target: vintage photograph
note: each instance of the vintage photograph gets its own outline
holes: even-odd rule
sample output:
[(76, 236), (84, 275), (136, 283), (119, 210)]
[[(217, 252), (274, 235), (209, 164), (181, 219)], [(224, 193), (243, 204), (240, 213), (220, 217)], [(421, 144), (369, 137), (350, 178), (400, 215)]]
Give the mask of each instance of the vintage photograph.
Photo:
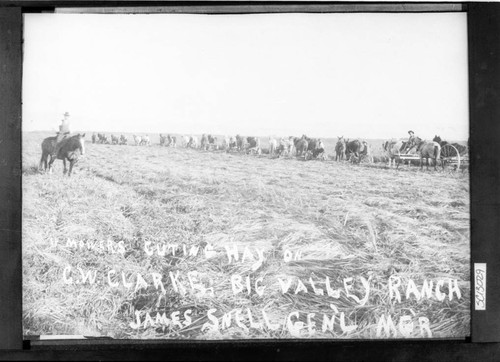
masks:
[(470, 227), (467, 13), (451, 13), (141, 14), (24, 14), (22, 176), (23, 328), (25, 336), (107, 337), (117, 339), (174, 339), (197, 340), (230, 339), (463, 339), (470, 335)]

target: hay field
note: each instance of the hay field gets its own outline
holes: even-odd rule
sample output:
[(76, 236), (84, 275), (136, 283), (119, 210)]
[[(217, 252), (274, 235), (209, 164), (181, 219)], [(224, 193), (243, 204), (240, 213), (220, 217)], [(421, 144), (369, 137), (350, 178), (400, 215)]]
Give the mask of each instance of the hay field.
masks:
[(62, 161), (56, 161), (53, 175), (37, 172), (42, 133), (25, 133), (23, 144), (23, 317), (25, 334), (71, 334), (120, 338), (165, 338), (188, 339), (237, 338), (461, 338), (469, 335), (470, 313), (470, 278), (469, 181), (467, 172), (421, 171), (416, 167), (388, 169), (381, 165), (355, 165), (326, 161), (306, 161), (176, 148), (146, 147), (86, 144), (86, 152), (70, 178), (62, 176)]

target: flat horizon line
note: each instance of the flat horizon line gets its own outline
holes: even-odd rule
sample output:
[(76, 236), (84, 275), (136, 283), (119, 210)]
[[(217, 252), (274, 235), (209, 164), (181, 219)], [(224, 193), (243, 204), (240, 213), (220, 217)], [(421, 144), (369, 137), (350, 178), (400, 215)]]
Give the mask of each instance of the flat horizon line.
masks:
[[(77, 130), (71, 133), (75, 134), (82, 133), (89, 134), (96, 133), (94, 134), (100, 133), (118, 135), (118, 136), (122, 134), (127, 135), (139, 135), (137, 136), (146, 135), (155, 135), (159, 137), (160, 134), (164, 135), (185, 136), (183, 135), (189, 136), (193, 135), (200, 136), (204, 134), (208, 135), (212, 135), (216, 137), (225, 136), (224, 134), (208, 133), (196, 133), (152, 132), (134, 132), (112, 131), (95, 131), (81, 130)], [(349, 137), (343, 136), (344, 139), (348, 139), (353, 140), (357, 139), (368, 140), (396, 140), (405, 139), (409, 137), (387, 137), (383, 138), (377, 137), (372, 138), (368, 137)], [(53, 133), (54, 135), (58, 132), (50, 130), (36, 130), (24, 131), (23, 129), (22, 133)], [(247, 137), (270, 138), (269, 137), (277, 138), (286, 137), (290, 136), (268, 135), (263, 136), (261, 135), (241, 135)], [(459, 142), (467, 143), (467, 140), (462, 140), (441, 138), (444, 140), (450, 142), (454, 142), (461, 143)], [(331, 137), (327, 137), (307, 136), (311, 138), (326, 139), (338, 139), (338, 136)], [(239, 134), (232, 135), (231, 134), (225, 134), (228, 136), (235, 136)]]

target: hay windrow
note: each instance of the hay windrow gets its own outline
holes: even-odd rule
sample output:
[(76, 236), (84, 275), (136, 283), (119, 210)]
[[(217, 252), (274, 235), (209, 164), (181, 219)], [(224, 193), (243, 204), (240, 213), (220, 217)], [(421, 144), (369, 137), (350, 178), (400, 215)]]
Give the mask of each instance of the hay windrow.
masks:
[[(23, 304), (25, 333), (107, 335), (116, 338), (294, 338), (285, 325), (291, 311), (299, 314), (295, 320), (308, 324), (308, 315), (314, 314), (316, 332), (311, 336), (306, 326), (300, 336), (310, 338), (376, 338), (380, 315), (389, 316), (396, 322), (403, 316), (428, 317), (434, 337), (462, 337), (468, 335), (470, 274), (469, 184), (467, 174), (418, 170), (414, 167), (392, 170), (377, 166), (353, 165), (328, 161), (305, 162), (289, 158), (271, 159), (267, 157), (171, 148), (98, 145), (87, 144), (87, 154), (78, 164), (72, 178), (64, 178), (59, 163), (52, 175), (34, 172), (29, 166), (37, 163), (40, 138), (28, 134), (23, 141)], [(389, 298), (390, 277), (397, 277), (403, 286), (413, 281), (420, 288), (425, 281), (456, 280), (462, 297), (439, 301), (434, 294), (429, 298), (407, 298), (403, 287), (401, 302)], [(181, 316), (191, 310), (191, 325), (132, 329), (136, 314), (150, 314), (152, 319), (179, 311)], [(177, 291), (170, 279), (177, 276), (184, 285), (189, 286), (188, 274), (195, 271), (200, 282), (214, 292), (202, 295), (194, 290)], [(95, 284), (66, 284), (62, 277), (67, 267), (71, 267), (68, 275), (79, 279), (79, 269), (100, 271)], [(232, 315), (232, 323), (214, 331), (200, 329), (211, 320), (206, 315), (212, 308), (220, 321)], [(233, 293), (231, 277), (249, 278), (252, 290)], [(322, 331), (322, 318), (336, 317), (334, 329)], [(347, 333), (339, 327), (341, 311), (347, 326), (358, 325), (354, 331)], [(369, 297), (363, 305), (356, 301), (364, 297), (363, 277), (370, 285)], [(227, 261), (231, 248), (237, 248), (240, 260)], [(234, 318), (237, 310), (241, 310), (244, 327), (237, 325)], [(249, 314), (263, 324), (260, 328), (250, 327)], [(274, 329), (264, 323), (262, 311), (271, 322), (281, 327)], [(153, 282), (153, 274), (162, 278), (164, 290)], [(210, 258), (203, 257), (207, 246), (212, 247), (215, 255)], [(148, 283), (136, 290), (138, 274)], [(254, 291), (257, 280), (264, 291), (261, 296)], [(410, 337), (421, 338), (419, 329), (415, 328)], [(450, 291), (446, 281), (441, 289), (446, 296)], [(345, 292), (344, 283), (351, 284), (350, 296)], [(330, 283), (332, 296), (327, 294), (326, 279)], [(259, 265), (258, 251), (265, 256)], [(107, 277), (119, 287), (110, 287)], [(288, 291), (284, 293), (282, 288), (289, 281)], [(299, 281), (307, 288), (307, 293), (302, 290)], [(125, 288), (123, 280), (133, 285)], [(247, 258), (242, 260), (247, 247)]]

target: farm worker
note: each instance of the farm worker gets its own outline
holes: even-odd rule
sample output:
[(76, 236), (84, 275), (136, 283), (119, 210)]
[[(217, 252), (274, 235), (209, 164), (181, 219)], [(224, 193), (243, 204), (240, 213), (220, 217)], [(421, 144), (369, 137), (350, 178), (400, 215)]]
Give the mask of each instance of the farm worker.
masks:
[(367, 141), (362, 141), (363, 149), (362, 153), (365, 155), (370, 155), (369, 149)]
[(69, 122), (68, 120), (70, 116), (68, 112), (65, 112), (63, 116), (64, 117), (61, 121), (61, 125), (59, 125), (59, 132), (57, 132), (56, 142), (56, 146), (52, 155), (52, 156), (56, 157), (61, 147), (64, 143), (63, 141), (65, 140), (70, 133)]
[(408, 141), (403, 151), (405, 153), (411, 149), (414, 144), (415, 136), (413, 131), (411, 130), (408, 131), (409, 136)]
[(411, 129), (409, 132), (408, 130), (409, 137), (408, 142), (412, 142), (414, 139), (415, 138), (414, 133)]

